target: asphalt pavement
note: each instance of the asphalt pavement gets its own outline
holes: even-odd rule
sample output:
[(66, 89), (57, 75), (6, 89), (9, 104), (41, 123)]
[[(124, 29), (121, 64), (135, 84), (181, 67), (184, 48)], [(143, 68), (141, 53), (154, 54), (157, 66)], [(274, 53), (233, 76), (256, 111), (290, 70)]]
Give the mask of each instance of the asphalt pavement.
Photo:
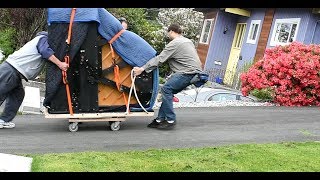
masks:
[(319, 107), (293, 107), (260, 106), (256, 107), (221, 107), (199, 108), (181, 108), (175, 109), (177, 114), (177, 125), (175, 129), (166, 131), (162, 130), (147, 128), (147, 124), (153, 119), (149, 117), (132, 117), (121, 123), (121, 127), (119, 131), (111, 131), (108, 122), (89, 122), (80, 124), (77, 132), (70, 132), (68, 128), (69, 124), (68, 119), (47, 119), (42, 115), (18, 115), (14, 120), (16, 127), (12, 129), (0, 129), (0, 153), (17, 154), (61, 153), (66, 152), (99, 151), (118, 151), (180, 148), (217, 146), (234, 144), (255, 143), (276, 143), (283, 142), (320, 141), (320, 111)]

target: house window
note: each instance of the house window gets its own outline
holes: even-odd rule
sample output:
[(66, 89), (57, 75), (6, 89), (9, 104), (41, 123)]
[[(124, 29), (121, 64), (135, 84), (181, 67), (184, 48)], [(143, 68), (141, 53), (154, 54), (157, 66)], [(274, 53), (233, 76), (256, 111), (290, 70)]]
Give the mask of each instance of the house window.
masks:
[(215, 19), (205, 19), (202, 31), (200, 38), (200, 43), (207, 44), (209, 44), (209, 40), (211, 29), (213, 25), (213, 20)]
[(286, 45), (292, 43), (296, 38), (299, 25), (300, 21), (300, 18), (292, 18), (288, 19), (276, 19), (275, 24), (273, 30), (272, 37), (270, 42), (270, 46), (282, 45)]
[(261, 20), (252, 20), (251, 23), (247, 39), (247, 43), (253, 44), (257, 44), (256, 43), (258, 36), (260, 24)]

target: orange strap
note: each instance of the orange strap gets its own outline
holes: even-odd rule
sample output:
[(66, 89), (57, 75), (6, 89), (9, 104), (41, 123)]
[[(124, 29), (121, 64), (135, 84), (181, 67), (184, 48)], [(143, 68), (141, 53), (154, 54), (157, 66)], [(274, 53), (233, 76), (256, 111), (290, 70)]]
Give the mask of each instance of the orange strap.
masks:
[(70, 20), (68, 32), (68, 36), (67, 43), (69, 46), (71, 42), (71, 37), (72, 27), (75, 15), (76, 9), (77, 8), (72, 8), (72, 10)]
[(123, 29), (117, 33), (109, 42), (111, 44), (126, 30), (124, 29)]
[(113, 51), (112, 43), (126, 30), (124, 29), (123, 29), (117, 33), (109, 42), (110, 47), (113, 60), (115, 58), (114, 49)]
[[(68, 104), (69, 112), (72, 116), (74, 114), (73, 111), (71, 99), (70, 90), (69, 85), (67, 79), (67, 73), (66, 71), (62, 71), (63, 78), (63, 82), (66, 86), (66, 91)], [(66, 41), (67, 45), (69, 46), (71, 42), (71, 39), (72, 27), (75, 15), (76, 9), (77, 8), (72, 8), (72, 10), (70, 20), (68, 32), (68, 37)], [(69, 66), (70, 62), (70, 58), (68, 53), (64, 58), (65, 61)], [(66, 47), (69, 48), (71, 47)]]
[[(121, 91), (120, 86), (120, 74), (119, 67), (120, 66), (116, 65), (114, 67), (114, 79), (118, 90)], [(127, 109), (128, 104), (127, 99), (124, 92), (122, 92), (122, 96), (123, 96)]]
[[(120, 86), (120, 72), (119, 67), (120, 66), (116, 65), (114, 67), (114, 79), (117, 86), (117, 88), (120, 92), (121, 91)], [(112, 45), (112, 43), (126, 30), (124, 29), (123, 29), (117, 33), (109, 42), (110, 48), (111, 50), (112, 58), (115, 62), (115, 56), (114, 51)], [(124, 92), (122, 92), (122, 93), (126, 106), (128, 106), (127, 101), (127, 99)], [(128, 107), (127, 108), (128, 110)]]

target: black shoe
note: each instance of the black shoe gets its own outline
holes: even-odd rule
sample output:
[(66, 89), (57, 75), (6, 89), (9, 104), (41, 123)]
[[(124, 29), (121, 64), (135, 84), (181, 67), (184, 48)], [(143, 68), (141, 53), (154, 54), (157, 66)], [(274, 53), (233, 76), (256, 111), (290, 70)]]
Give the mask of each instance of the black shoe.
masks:
[(173, 129), (175, 127), (176, 123), (176, 121), (172, 122), (174, 123), (169, 123), (168, 121), (164, 121), (160, 123), (161, 124), (157, 126), (157, 129), (161, 129), (166, 130)]
[(154, 119), (151, 123), (147, 125), (147, 127), (152, 128), (156, 128), (165, 120), (160, 120), (161, 122), (160, 123), (156, 121), (160, 119), (155, 118), (157, 119)]

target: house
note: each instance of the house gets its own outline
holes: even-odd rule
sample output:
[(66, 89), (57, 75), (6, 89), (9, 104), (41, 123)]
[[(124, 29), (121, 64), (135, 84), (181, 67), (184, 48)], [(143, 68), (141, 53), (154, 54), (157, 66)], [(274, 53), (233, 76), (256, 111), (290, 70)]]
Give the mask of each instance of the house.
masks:
[(197, 48), (198, 53), (203, 65), (205, 71), (209, 72), (211, 81), (222, 81), (226, 85), (233, 86), (237, 84), (239, 72), (246, 65), (260, 60), (264, 55), (265, 49), (279, 45), (285, 45), (294, 41), (298, 41), (307, 44), (320, 44), (320, 8), (230, 8), (196, 8), (197, 11), (203, 12), (205, 17), (202, 30)]

